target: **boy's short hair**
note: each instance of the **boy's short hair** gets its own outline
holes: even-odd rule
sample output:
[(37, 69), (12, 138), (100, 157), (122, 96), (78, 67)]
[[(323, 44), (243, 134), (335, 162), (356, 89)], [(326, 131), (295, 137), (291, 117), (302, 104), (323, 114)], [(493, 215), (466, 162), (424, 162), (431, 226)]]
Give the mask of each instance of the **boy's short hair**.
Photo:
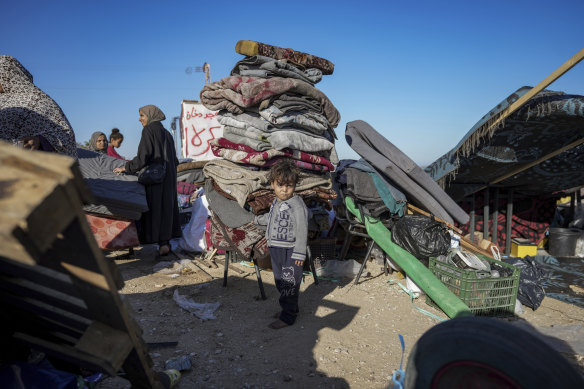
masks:
[(281, 159), (271, 167), (268, 178), (269, 183), (277, 182), (279, 184), (291, 184), (296, 185), (299, 179), (299, 171), (292, 161), (288, 159)]

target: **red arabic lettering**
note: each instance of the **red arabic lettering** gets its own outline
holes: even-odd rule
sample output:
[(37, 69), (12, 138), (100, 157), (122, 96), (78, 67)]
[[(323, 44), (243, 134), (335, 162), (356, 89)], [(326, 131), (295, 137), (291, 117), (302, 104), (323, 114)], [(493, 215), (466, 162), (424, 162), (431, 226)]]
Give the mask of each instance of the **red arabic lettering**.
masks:
[(189, 154), (193, 156), (198, 156), (203, 155), (209, 151), (210, 147), (210, 141), (215, 139), (213, 132), (213, 130), (222, 128), (219, 126), (213, 126), (208, 128), (204, 128), (199, 131), (192, 124), (192, 128), (194, 132), (194, 136), (190, 140), (191, 145), (195, 147), (195, 151)]
[(211, 119), (216, 116), (217, 116), (217, 112), (210, 112), (206, 113), (203, 117), (203, 113), (199, 112), (196, 111), (196, 106), (192, 106), (190, 112), (185, 113), (186, 120), (189, 120), (193, 118)]

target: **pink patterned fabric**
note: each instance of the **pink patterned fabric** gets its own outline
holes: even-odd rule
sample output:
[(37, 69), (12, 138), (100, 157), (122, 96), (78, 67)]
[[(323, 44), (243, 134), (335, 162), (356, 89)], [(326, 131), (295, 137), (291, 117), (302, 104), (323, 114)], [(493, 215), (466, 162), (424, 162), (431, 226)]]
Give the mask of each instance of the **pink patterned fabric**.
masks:
[(269, 262), (269, 253), (264, 231), (258, 227), (252, 222), (246, 224), (239, 228), (231, 228), (223, 224), (219, 218), (214, 214), (210, 213), (211, 217), (210, 230), (209, 228), (211, 244), (215, 248), (222, 249), (231, 251), (235, 251), (246, 260), (249, 261), (253, 249), (253, 254), (260, 267), (267, 267), (266, 262)]
[(215, 155), (236, 163), (247, 164), (265, 167), (273, 165), (279, 158), (286, 157), (302, 162), (298, 166), (307, 170), (328, 171), (334, 171), (334, 166), (326, 158), (312, 154), (297, 150), (286, 149), (280, 150), (271, 149), (264, 151), (257, 151), (246, 145), (235, 143), (223, 138), (218, 138), (210, 142), (214, 156)]
[(177, 190), (178, 194), (190, 195), (196, 191), (199, 187), (200, 186), (186, 182), (180, 181), (178, 182), (177, 183)]
[(134, 247), (140, 245), (136, 227), (134, 221), (109, 218), (101, 216), (86, 214), (86, 218), (89, 224), (98, 245), (101, 249), (108, 250), (114, 250)]

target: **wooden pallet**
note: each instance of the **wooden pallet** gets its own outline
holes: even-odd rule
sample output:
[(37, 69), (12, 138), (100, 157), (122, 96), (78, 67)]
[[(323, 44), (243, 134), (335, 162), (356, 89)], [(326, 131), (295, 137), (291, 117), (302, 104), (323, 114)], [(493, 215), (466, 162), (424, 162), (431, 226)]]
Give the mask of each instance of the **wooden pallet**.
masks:
[[(0, 336), (2, 344), (24, 344), (62, 361), (115, 376), (122, 368), (134, 388), (163, 388), (155, 372), (139, 327), (118, 292), (123, 285), (123, 280), (115, 264), (104, 257), (96, 242), (85, 218), (81, 205), (91, 200), (92, 194), (86, 186), (75, 159), (51, 153), (24, 151), (0, 141), (0, 306), (4, 316)], [(10, 360), (10, 351), (3, 347), (0, 351), (3, 360)]]

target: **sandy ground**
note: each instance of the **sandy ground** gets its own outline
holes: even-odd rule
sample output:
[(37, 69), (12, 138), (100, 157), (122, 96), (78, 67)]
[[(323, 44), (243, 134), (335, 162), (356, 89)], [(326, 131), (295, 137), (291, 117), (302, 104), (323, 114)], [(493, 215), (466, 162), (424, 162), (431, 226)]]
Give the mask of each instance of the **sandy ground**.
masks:
[[(164, 370), (166, 360), (189, 355), (193, 368), (184, 371), (176, 388), (386, 388), (395, 369), (399, 368), (402, 355), (398, 334), (403, 335), (405, 342), (404, 368), (410, 351), (419, 337), (441, 321), (417, 311), (416, 306), (445, 319), (443, 312), (426, 304), (424, 298), (412, 301), (397, 283), (407, 284), (396, 273), (386, 276), (376, 262), (368, 262), (367, 273), (356, 286), (349, 278), (334, 281), (321, 279), (317, 286), (311, 274), (307, 275), (301, 288), (300, 305), (301, 312), (295, 325), (279, 330), (267, 328), (279, 308), (272, 272), (261, 271), (267, 299), (261, 300), (256, 276), (253, 268), (233, 263), (243, 274), (229, 270), (227, 287), (223, 287), (223, 256), (214, 256), (219, 268), (195, 267), (196, 271), (184, 270), (178, 277), (152, 271), (157, 264), (155, 246), (137, 248), (132, 259), (115, 259), (120, 252), (109, 253), (109, 258), (116, 261), (125, 281), (125, 287), (120, 291), (134, 311), (135, 318), (143, 330), (143, 337), (146, 342), (179, 342), (174, 346), (150, 346), (150, 353), (156, 370)], [(562, 340), (556, 348), (583, 372), (584, 309), (547, 297), (536, 311), (527, 308), (525, 313), (509, 320), (518, 325), (524, 325), (532, 331)], [(214, 312), (215, 319), (203, 320), (180, 307), (172, 298), (176, 290), (181, 295), (197, 303), (220, 303)], [(127, 388), (130, 383), (118, 377), (105, 379), (98, 388)]]

